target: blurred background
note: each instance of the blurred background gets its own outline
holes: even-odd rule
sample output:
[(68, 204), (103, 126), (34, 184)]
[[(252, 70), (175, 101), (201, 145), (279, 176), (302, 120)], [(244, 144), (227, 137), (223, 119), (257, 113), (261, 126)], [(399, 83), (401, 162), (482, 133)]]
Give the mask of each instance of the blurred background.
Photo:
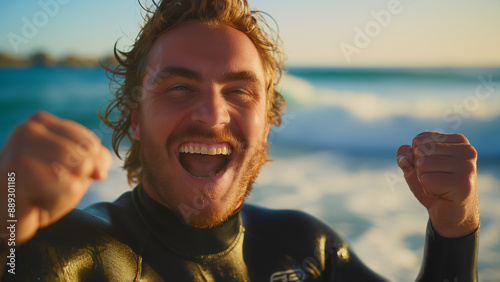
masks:
[[(395, 152), (400, 145), (409, 143), (416, 134), (426, 130), (463, 133), (479, 152), (478, 177), (482, 221), (479, 256), (480, 281), (500, 281), (500, 275), (500, 129), (500, 2), (488, 0), (469, 1), (391, 0), (336, 1), (250, 0), (250, 5), (269, 13), (279, 25), (279, 30), (288, 58), (288, 71), (280, 86), (288, 101), (283, 125), (270, 133), (272, 163), (264, 167), (249, 198), (250, 202), (272, 208), (300, 209), (323, 219), (345, 236), (366, 264), (393, 281), (414, 281), (421, 263), (427, 214), (408, 189), (396, 164)], [(120, 50), (128, 50), (142, 25), (142, 10), (135, 0), (106, 1), (30, 0), (26, 1), (4, 1), (0, 14), (0, 144), (4, 144), (11, 130), (35, 111), (44, 109), (61, 117), (76, 120), (94, 131), (109, 148), (111, 133), (97, 118), (96, 112), (112, 98), (109, 81), (97, 62), (112, 64), (112, 48), (116, 41)], [(79, 207), (99, 201), (111, 201), (129, 188), (119, 159), (115, 158), (109, 179), (92, 185)]]

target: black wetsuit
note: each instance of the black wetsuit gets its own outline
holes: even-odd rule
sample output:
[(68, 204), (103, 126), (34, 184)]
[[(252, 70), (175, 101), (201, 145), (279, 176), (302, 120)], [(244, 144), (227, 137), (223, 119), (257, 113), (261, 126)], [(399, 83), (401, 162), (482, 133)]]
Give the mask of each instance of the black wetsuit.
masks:
[[(217, 281), (383, 281), (383, 279), (364, 266), (341, 237), (324, 223), (302, 212), (269, 210), (246, 204), (223, 224), (211, 229), (197, 229), (184, 224), (168, 209), (152, 200), (140, 186), (131, 192), (127, 192), (113, 203), (102, 203), (91, 206), (83, 211), (75, 210), (50, 227), (40, 230), (34, 238), (16, 250), (16, 274), (4, 273), (5, 282), (11, 279), (18, 281)], [(458, 239), (445, 239), (434, 233), (430, 225), (427, 230), (426, 251), (419, 279), (426, 281), (474, 281), (476, 277), (477, 232), (469, 236)]]

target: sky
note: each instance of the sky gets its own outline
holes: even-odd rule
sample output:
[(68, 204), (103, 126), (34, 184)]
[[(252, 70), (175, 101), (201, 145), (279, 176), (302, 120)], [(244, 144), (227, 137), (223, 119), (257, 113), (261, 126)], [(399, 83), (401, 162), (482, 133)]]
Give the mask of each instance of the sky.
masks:
[[(249, 0), (250, 5), (268, 13), (276, 20), (288, 59), (288, 66), (481, 66), (500, 66), (500, 1), (496, 0), (359, 0), (355, 1), (343, 0)], [(72, 54), (93, 57), (102, 57), (110, 54), (116, 41), (119, 47), (126, 50), (133, 42), (142, 24), (141, 9), (136, 0), (88, 0), (84, 1), (68, 0), (27, 0), (23, 1), (3, 1), (0, 13), (0, 51), (15, 55), (26, 55), (38, 51), (44, 51), (56, 57), (62, 57)]]

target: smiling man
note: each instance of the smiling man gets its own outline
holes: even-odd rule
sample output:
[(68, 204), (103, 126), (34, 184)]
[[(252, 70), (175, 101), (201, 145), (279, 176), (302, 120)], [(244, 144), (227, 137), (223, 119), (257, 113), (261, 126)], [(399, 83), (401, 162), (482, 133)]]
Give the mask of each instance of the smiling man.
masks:
[[(124, 165), (130, 182), (137, 186), (112, 203), (100, 203), (82, 210), (73, 210), (91, 181), (106, 178), (111, 156), (90, 131), (75, 122), (61, 119), (47, 113), (37, 113), (13, 131), (1, 155), (1, 171), (6, 183), (12, 172), (18, 175), (16, 201), (16, 250), (2, 241), (3, 260), (15, 252), (15, 276), (6, 269), (3, 278), (24, 281), (281, 281), (381, 281), (385, 280), (364, 266), (347, 244), (332, 228), (302, 212), (270, 210), (243, 203), (267, 157), (267, 136), (271, 125), (278, 125), (285, 102), (275, 87), (281, 74), (280, 50), (258, 24), (258, 14), (250, 11), (246, 2), (233, 0), (187, 1), (164, 1), (152, 12), (130, 52), (117, 52), (120, 65), (113, 72), (121, 86), (102, 117), (103, 121), (114, 130), (113, 145), (116, 152), (124, 137), (132, 141)], [(472, 281), (476, 279), (476, 260), (479, 219), (476, 180), (476, 151), (462, 135), (427, 132), (416, 136), (412, 144), (399, 147), (397, 158), (412, 191), (429, 212), (425, 254), (419, 281)], [(3, 189), (2, 206), (7, 204), (7, 189)], [(111, 119), (117, 111), (121, 114), (118, 119)], [(7, 218), (1, 220), (3, 229)]]
[[(259, 53), (250, 39), (243, 33), (232, 27), (223, 24), (191, 20), (160, 36), (151, 48), (146, 69), (159, 70), (152, 75), (145, 75), (142, 84), (144, 88), (139, 108), (132, 111), (132, 130), (134, 137), (141, 145), (140, 155), (143, 169), (142, 184), (145, 190), (154, 200), (179, 213), (194, 226), (207, 227), (216, 225), (235, 212), (242, 204), (252, 182), (266, 159), (266, 137), (270, 127), (266, 112), (266, 79)], [(190, 210), (182, 210), (183, 203), (192, 203), (197, 194), (204, 201), (203, 212), (188, 214)]]

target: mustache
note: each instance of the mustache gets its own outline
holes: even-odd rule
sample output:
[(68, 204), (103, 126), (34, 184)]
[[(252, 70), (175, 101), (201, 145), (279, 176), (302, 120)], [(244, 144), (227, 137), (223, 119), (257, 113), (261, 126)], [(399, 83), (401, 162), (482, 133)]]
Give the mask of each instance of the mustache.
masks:
[(229, 127), (225, 127), (220, 129), (207, 129), (209, 128), (193, 125), (189, 125), (181, 130), (172, 134), (170, 140), (177, 140), (181, 138), (186, 139), (195, 139), (200, 138), (213, 140), (211, 141), (216, 142), (228, 142), (232, 144), (237, 148), (244, 151), (247, 147), (247, 143), (245, 139), (241, 133), (233, 131)]

